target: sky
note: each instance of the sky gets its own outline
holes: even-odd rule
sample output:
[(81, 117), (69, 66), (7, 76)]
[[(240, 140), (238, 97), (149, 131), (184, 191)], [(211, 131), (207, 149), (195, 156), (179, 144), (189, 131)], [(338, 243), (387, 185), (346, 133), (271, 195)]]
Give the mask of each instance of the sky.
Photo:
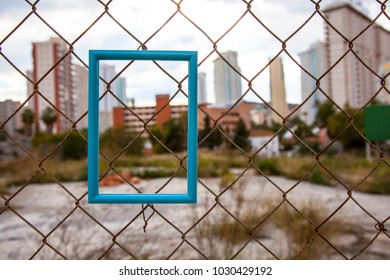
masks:
[[(22, 21), (31, 10), (31, 5), (21, 0), (0, 0), (0, 35), (1, 51), (22, 73), (32, 69), (32, 42), (45, 41), (57, 35), (42, 20), (48, 23), (69, 42), (74, 42), (74, 50), (84, 62), (88, 64), (88, 49), (122, 49), (135, 50), (141, 45), (125, 31), (107, 14), (103, 15), (97, 23), (80, 38), (79, 37), (104, 11), (104, 6), (96, 0), (40, 0), (36, 6), (39, 17), (33, 14), (12, 34), (7, 38), (8, 34)], [(213, 50), (213, 44), (209, 39), (216, 41), (247, 11), (247, 4), (239, 0), (185, 0), (180, 4), (181, 12), (207, 33), (207, 37), (179, 13), (172, 18), (178, 7), (173, 1), (159, 0), (130, 1), (126, 0), (114, 0), (109, 5), (109, 13), (139, 41), (149, 41), (145, 44), (149, 50), (198, 50), (199, 61), (203, 61), (198, 70), (206, 73), (208, 101), (214, 101), (214, 91), (213, 62), (217, 56), (215, 52), (208, 56)], [(242, 74), (250, 80), (255, 77), (282, 48), (281, 43), (254, 18), (251, 14), (247, 13), (232, 30), (217, 43), (217, 49), (220, 53), (230, 50), (238, 52), (238, 62)], [(254, 0), (251, 4), (251, 11), (280, 39), (285, 40), (314, 13), (316, 6), (309, 0)], [(177, 89), (177, 84), (152, 63), (137, 62), (122, 74), (127, 80), (127, 95), (137, 100), (150, 99), (157, 93), (174, 93)], [(23, 101), (27, 95), (27, 83), (24, 77), (0, 55), (0, 101), (7, 99)], [(299, 53), (306, 50), (313, 43), (324, 38), (323, 19), (317, 14), (295, 35), (287, 41), (287, 49), (294, 59), (299, 62)], [(282, 53), (284, 67), (287, 101), (291, 103), (301, 102), (300, 69), (290, 57)], [(269, 70), (265, 69), (253, 82), (253, 87), (264, 100), (269, 101)], [(163, 64), (173, 78), (181, 80), (186, 76), (187, 70), (185, 63), (176, 63)], [(380, 12), (381, 6), (376, 0), (362, 0), (363, 4), (372, 19)], [(261, 101), (250, 92), (245, 99), (253, 101)], [(389, 26), (388, 20), (382, 15), (378, 23)], [(125, 63), (108, 62), (115, 65), (118, 72)], [(335, 0), (324, 0), (320, 4), (322, 8)], [(242, 87), (244, 91), (249, 87), (243, 79)], [(166, 21), (165, 26), (152, 36)], [(82, 64), (74, 58), (73, 63)]]

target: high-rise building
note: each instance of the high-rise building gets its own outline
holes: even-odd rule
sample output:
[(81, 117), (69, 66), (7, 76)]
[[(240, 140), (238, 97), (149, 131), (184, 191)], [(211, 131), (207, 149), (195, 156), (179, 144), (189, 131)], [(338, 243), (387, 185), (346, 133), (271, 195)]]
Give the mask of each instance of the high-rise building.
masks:
[[(324, 102), (326, 99), (325, 95), (319, 90), (315, 90), (317, 86), (317, 81), (315, 80), (319, 78), (326, 72), (325, 57), (325, 44), (322, 42), (317, 42), (312, 44), (309, 49), (299, 54), (301, 66), (312, 75), (312, 76), (308, 75), (305, 71), (301, 70), (301, 84), (302, 102), (307, 99), (309, 95), (313, 94), (302, 107), (300, 110), (301, 119), (308, 124), (312, 124), (315, 120), (317, 113), (318, 104)], [(328, 81), (326, 77), (325, 77), (320, 80), (320, 87), (322, 91), (328, 94)], [(314, 75), (315, 79), (312, 77)]]
[[(10, 100), (0, 101), (0, 124), (5, 122), (17, 109), (21, 104), (20, 102)], [(4, 129), (8, 134), (12, 136), (16, 133), (17, 129), (21, 128), (22, 126), (21, 114), (17, 113), (19, 114), (16, 114), (5, 124)]]
[[(37, 84), (40, 95), (35, 93), (29, 101), (29, 107), (35, 112), (35, 124), (38, 129), (45, 130), (45, 125), (41, 119), (42, 113), (46, 108), (51, 106), (45, 99), (52, 103), (56, 109), (57, 121), (54, 127), (54, 133), (62, 132), (70, 128), (73, 125), (62, 114), (66, 115), (70, 120), (75, 121), (88, 111), (88, 70), (83, 66), (73, 65), (70, 54), (65, 57), (68, 50), (67, 46), (60, 38), (53, 38), (44, 42), (33, 42), (33, 70), (26, 73), (29, 78)], [(126, 91), (126, 81), (124, 77), (119, 77), (111, 81), (117, 74), (114, 66), (102, 64), (100, 66), (100, 75), (106, 82), (110, 83), (110, 90), (113, 94), (107, 93), (101, 101), (99, 105), (100, 111), (100, 131), (103, 131), (112, 126), (112, 111), (115, 106), (119, 106), (119, 102), (114, 95), (127, 104)], [(88, 125), (88, 118), (86, 116), (77, 123), (77, 129), (86, 128)], [(100, 80), (99, 92), (101, 96), (107, 89), (107, 85)], [(28, 96), (34, 93), (34, 85), (28, 82), (27, 89)], [(48, 72), (57, 63), (59, 64), (52, 70)]]
[[(237, 52), (231, 51), (226, 52), (222, 53), (223, 59), (220, 57), (214, 60), (214, 75), (215, 97), (215, 101), (216, 105), (220, 106), (224, 106), (233, 104), (240, 98), (242, 94), (241, 77), (236, 71), (241, 71), (238, 65)], [(225, 59), (228, 63), (223, 60)]]
[[(271, 63), (269, 67), (270, 75), (270, 81), (271, 103), (273, 109), (277, 111), (282, 117), (286, 117), (288, 114), (288, 108), (286, 98), (285, 84), (284, 79), (284, 75), (282, 59), (278, 57)], [(275, 112), (272, 112), (272, 120), (277, 123), (282, 123), (283, 121), (281, 117)]]
[[(75, 95), (78, 103), (76, 115), (76, 120), (80, 118), (84, 113), (88, 111), (88, 70), (86, 67), (79, 65), (74, 65), (75, 71)], [(79, 129), (87, 128), (88, 126), (88, 117), (86, 114), (77, 124), (76, 126), (78, 130)]]
[[(34, 111), (35, 115), (34, 121), (37, 129), (44, 129), (45, 125), (41, 119), (42, 113), (47, 107), (53, 107), (41, 96), (43, 96), (55, 106), (57, 118), (53, 131), (56, 133), (64, 131), (73, 125), (61, 114), (66, 115), (70, 120), (74, 120), (77, 105), (74, 93), (74, 70), (72, 67), (72, 59), (70, 55), (65, 56), (68, 51), (68, 46), (59, 38), (53, 38), (44, 42), (36, 42), (32, 43), (33, 66), (33, 70), (27, 74), (32, 77), (34, 84), (37, 84), (39, 93), (35, 93), (29, 102), (29, 107)], [(28, 96), (32, 93), (33, 86), (30, 84), (28, 87)], [(48, 72), (55, 64), (55, 68)]]
[[(74, 65), (75, 73), (75, 93), (78, 103), (76, 115), (76, 119), (80, 118), (84, 113), (88, 111), (88, 69), (80, 65)], [(123, 106), (118, 101), (111, 93), (107, 93), (105, 97), (99, 102), (100, 116), (100, 130), (103, 131), (113, 126), (112, 119), (113, 107)], [(117, 77), (110, 85), (110, 90), (121, 100), (126, 104), (127, 103), (126, 90), (126, 79), (123, 77)], [(100, 67), (100, 76), (107, 82), (111, 82), (111, 79), (117, 75), (114, 66), (102, 64)], [(88, 118), (86, 114), (77, 124), (77, 129), (88, 128)], [(104, 82), (100, 81), (99, 88), (100, 96), (107, 90), (107, 86)]]
[[(122, 77), (118, 77), (114, 80), (111, 80), (118, 74), (115, 70), (115, 65), (100, 64), (99, 71), (99, 76), (103, 79), (108, 83), (110, 83), (110, 92), (107, 92), (106, 94), (100, 102), (99, 107), (100, 111), (112, 111), (112, 108), (120, 105), (119, 98), (123, 103), (127, 104), (126, 89), (126, 79)], [(100, 80), (99, 87), (99, 92), (100, 96), (104, 94), (107, 90), (107, 84)]]
[[(117, 79), (116, 88), (117, 86), (116, 94), (121, 101), (125, 104), (127, 104), (129, 100), (128, 99), (126, 93), (126, 78), (122, 77), (118, 77)], [(118, 106), (119, 104), (119, 103), (116, 99), (116, 103), (115, 106)]]
[(203, 104), (207, 103), (207, 90), (206, 77), (206, 73), (202, 72), (199, 72), (198, 75), (198, 104)]
[[(378, 71), (380, 64), (390, 59), (390, 32), (375, 23), (371, 25), (372, 21), (365, 13), (358, 1), (349, 2), (343, 1), (338, 1), (325, 8), (323, 12), (327, 19), (340, 34), (333, 29), (329, 24), (325, 24), (326, 69), (334, 68), (327, 74), (330, 97), (341, 107), (348, 105), (355, 108), (360, 108), (365, 105), (380, 88), (380, 80), (371, 71)], [(384, 95), (380, 95), (377, 100), (383, 103), (382, 96), (387, 97)], [(351, 44), (344, 39), (343, 36), (350, 41), (353, 40)], [(350, 45), (354, 53), (348, 51)]]
[[(390, 60), (387, 60), (380, 65), (379, 70), (379, 76), (380, 74), (383, 78), (384, 77), (390, 73)], [(390, 104), (390, 94), (384, 89), (382, 89), (379, 94), (378, 96), (380, 101), (386, 104)], [(390, 78), (388, 75), (386, 79), (385, 78), (386, 85), (386, 89), (390, 89)]]
[[(115, 107), (122, 106), (118, 99), (122, 101), (125, 104), (127, 104), (126, 89), (126, 80), (122, 77), (118, 77), (114, 80), (117, 74), (114, 65), (100, 64), (99, 69), (99, 75), (106, 82), (100, 80), (99, 87), (99, 94), (101, 97), (104, 93), (106, 95), (100, 100), (99, 105), (100, 116), (99, 127), (100, 131), (102, 132), (109, 128), (113, 126), (113, 108)], [(108, 85), (105, 82), (109, 84), (109, 91), (107, 92)]]

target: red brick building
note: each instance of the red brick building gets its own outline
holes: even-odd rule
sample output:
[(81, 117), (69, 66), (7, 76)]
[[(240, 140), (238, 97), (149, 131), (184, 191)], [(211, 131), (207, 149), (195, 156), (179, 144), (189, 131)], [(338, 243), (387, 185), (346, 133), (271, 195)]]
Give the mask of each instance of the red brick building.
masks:
[[(115, 107), (113, 113), (113, 121), (114, 127), (122, 126), (126, 127), (129, 131), (138, 132), (142, 132), (146, 123), (149, 126), (157, 125), (160, 126), (171, 118), (178, 118), (183, 114), (187, 114), (188, 110), (188, 105), (173, 105), (169, 103), (170, 98), (169, 94), (160, 94), (156, 96), (156, 106), (135, 106), (134, 103), (129, 107), (131, 111), (123, 107)], [(214, 121), (217, 121), (221, 128), (225, 130), (234, 131), (237, 123), (240, 118), (244, 121), (247, 129), (252, 129), (252, 124), (262, 125), (266, 122), (270, 122), (270, 111), (264, 104), (253, 102), (242, 101), (234, 107), (217, 106), (208, 104), (200, 104), (198, 111), (198, 129), (203, 130), (206, 113), (211, 119), (210, 125), (214, 127)]]
[(169, 102), (170, 98), (169, 94), (157, 94), (156, 97), (156, 106), (140, 106), (138, 107), (134, 105), (130, 106), (131, 111), (123, 107), (115, 107), (113, 111), (113, 121), (114, 127), (124, 126), (126, 128), (130, 131), (136, 132), (140, 132), (144, 129), (145, 123), (149, 126), (157, 125), (160, 126), (171, 118), (176, 118), (183, 114), (187, 114), (188, 109), (188, 105), (171, 105)]

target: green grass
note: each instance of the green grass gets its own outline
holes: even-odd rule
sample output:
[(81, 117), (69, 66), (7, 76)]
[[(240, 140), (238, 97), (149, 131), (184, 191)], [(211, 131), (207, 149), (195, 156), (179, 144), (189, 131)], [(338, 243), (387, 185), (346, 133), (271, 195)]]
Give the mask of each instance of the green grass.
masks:
[[(249, 158), (237, 152), (208, 151), (201, 149), (198, 156), (198, 177), (203, 178), (218, 177), (228, 181), (232, 178), (225, 178), (232, 168), (247, 168), (250, 164), (260, 170), (259, 175), (263, 174), (275, 176), (282, 176), (290, 179), (301, 180), (323, 185), (336, 186), (340, 181), (349, 189), (363, 192), (383, 194), (390, 194), (390, 167), (383, 162), (370, 162), (359, 156), (350, 154), (330, 156), (322, 156), (318, 163), (313, 156), (307, 155), (303, 156), (268, 158), (255, 157), (251, 164)], [(154, 178), (172, 176), (179, 169), (181, 164), (186, 165), (185, 153), (179, 153), (177, 159), (174, 155), (164, 154), (145, 156), (123, 155), (113, 162), (113, 167), (120, 171), (129, 170), (142, 178)], [(53, 182), (53, 178), (42, 171), (36, 173), (39, 168), (37, 163), (32, 159), (28, 157), (0, 162), (0, 177), (7, 179), (0, 186), (19, 185), (25, 183), (35, 174), (30, 182), (39, 183)], [(62, 160), (56, 157), (45, 160), (43, 168), (59, 181), (75, 181), (87, 179), (87, 160)], [(109, 162), (100, 158), (100, 173), (105, 172), (109, 167)], [(179, 176), (186, 176), (186, 172), (181, 171)], [(137, 171), (139, 167), (143, 167), (142, 171)], [(331, 171), (332, 175), (327, 170)]]
[(390, 194), (390, 167), (381, 161), (377, 168), (378, 162), (370, 162), (361, 157), (348, 154), (333, 156), (325, 156), (321, 157), (318, 163), (313, 156), (282, 157), (278, 158), (256, 160), (253, 164), (267, 175), (282, 176), (290, 179), (301, 180), (323, 185), (335, 186), (340, 184), (339, 181), (345, 185), (348, 189), (371, 193), (386, 194)]
[(5, 187), (22, 185), (28, 182), (35, 183), (50, 183), (55, 181), (55, 179), (59, 181), (81, 181), (86, 180), (88, 175), (87, 170), (87, 159), (79, 160), (67, 160), (49, 159), (42, 164), (43, 169), (41, 170), (36, 162), (30, 158), (18, 158), (18, 159), (6, 161), (0, 163), (0, 176), (5, 179), (1, 186)]

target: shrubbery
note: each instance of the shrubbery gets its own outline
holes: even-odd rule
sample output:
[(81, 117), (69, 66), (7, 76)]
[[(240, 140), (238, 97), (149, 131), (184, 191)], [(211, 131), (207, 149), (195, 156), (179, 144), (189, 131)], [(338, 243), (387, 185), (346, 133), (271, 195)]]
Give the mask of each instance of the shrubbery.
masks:
[[(66, 132), (59, 134), (51, 134), (40, 132), (36, 133), (32, 141), (34, 151), (39, 154), (46, 155), (50, 153), (55, 150), (53, 157), (64, 160), (72, 159), (77, 160), (87, 157), (87, 142), (80, 134), (75, 131), (71, 132)], [(86, 132), (85, 130), (83, 136), (87, 138)], [(61, 144), (57, 149), (57, 147), (61, 142)]]

